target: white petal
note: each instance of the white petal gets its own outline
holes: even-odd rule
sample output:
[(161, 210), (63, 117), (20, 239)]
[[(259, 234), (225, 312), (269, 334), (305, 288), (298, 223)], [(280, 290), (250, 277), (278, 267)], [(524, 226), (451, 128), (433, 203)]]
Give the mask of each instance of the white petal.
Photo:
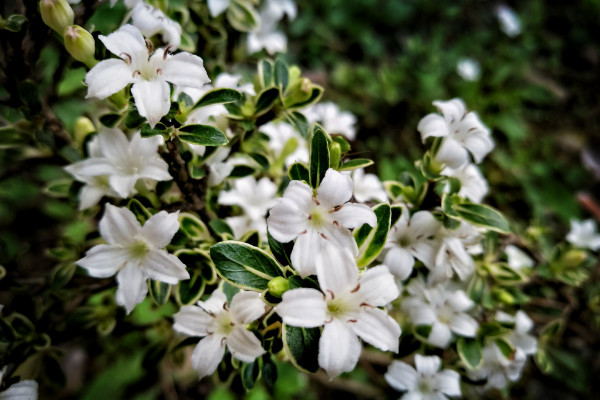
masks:
[(316, 273), (315, 256), (321, 252), (324, 245), (325, 241), (316, 230), (310, 229), (305, 233), (298, 236), (291, 254), (291, 259), (294, 269), (303, 277)]
[(398, 352), (399, 338), (401, 333), (401, 329), (397, 322), (384, 311), (377, 308), (365, 308), (356, 314), (356, 322), (350, 323), (349, 325), (353, 332), (366, 342), (374, 346), (383, 351), (389, 351)]
[(387, 372), (384, 376), (386, 381), (395, 389), (401, 391), (411, 391), (417, 388), (417, 371), (410, 365), (400, 361), (393, 361), (388, 368)]
[(221, 14), (222, 13), (229, 7), (231, 0), (208, 0), (208, 6), (210, 13), (211, 17), (215, 17)]
[(533, 322), (525, 312), (521, 310), (519, 310), (515, 315), (515, 330), (520, 333), (523, 333), (528, 332), (533, 328), (534, 324)]
[(119, 305), (124, 305), (128, 314), (132, 311), (135, 306), (144, 300), (148, 291), (146, 280), (141, 269), (136, 263), (128, 263), (125, 267), (118, 272), (116, 277), (118, 285), (116, 296), (116, 300)]
[(109, 182), (111, 189), (115, 191), (117, 194), (123, 198), (127, 198), (131, 196), (136, 193), (135, 186), (140, 176), (137, 175), (110, 175), (109, 178)]
[(38, 385), (36, 381), (32, 380), (23, 380), (12, 385), (5, 390), (0, 393), (0, 400), (38, 400)]
[(422, 141), (429, 137), (441, 137), (449, 135), (449, 129), (447, 123), (443, 117), (439, 115), (435, 114), (429, 114), (421, 119), (418, 124), (417, 129), (421, 134)]
[(265, 313), (265, 303), (262, 301), (260, 293), (251, 291), (241, 291), (232, 298), (230, 306), (230, 311), (234, 322), (241, 324), (249, 324), (257, 319)]
[(475, 319), (468, 315), (463, 313), (458, 313), (460, 314), (455, 314), (449, 324), (451, 330), (457, 334), (462, 336), (469, 337), (475, 337), (477, 332), (478, 327), (478, 323)]
[(451, 137), (446, 137), (443, 141), (437, 152), (434, 157), (436, 160), (449, 166), (453, 168), (458, 168), (464, 164), (468, 159), (468, 154), (466, 149), (458, 142)]
[(483, 159), (495, 146), (493, 141), (490, 136), (486, 135), (471, 135), (464, 141), (464, 145), (469, 151), (472, 155), (475, 162), (480, 163)]
[(387, 253), (384, 259), (384, 263), (389, 269), (392, 274), (401, 281), (406, 279), (411, 273), (414, 265), (414, 258), (412, 254), (408, 251), (403, 248), (399, 247), (394, 247)]
[(374, 228), (377, 224), (377, 217), (371, 208), (365, 205), (361, 204), (345, 203), (342, 208), (332, 214), (334, 219), (340, 223), (343, 226), (350, 229), (361, 227), (363, 224), (367, 224)]
[(208, 375), (211, 375), (217, 368), (222, 359), (225, 352), (225, 345), (220, 335), (210, 335), (201, 340), (193, 351), (191, 358), (192, 367), (197, 371), (200, 379)]
[(101, 198), (107, 194), (107, 191), (99, 187), (88, 184), (83, 187), (82, 188), (79, 195), (80, 204), (79, 206), (79, 210), (84, 210), (93, 206), (97, 204), (101, 199)]
[(358, 270), (356, 262), (351, 254), (345, 249), (340, 249), (328, 243), (317, 256), (316, 254), (316, 270), (320, 287), (326, 292), (330, 291), (337, 295), (353, 290), (358, 285)]
[(460, 396), (462, 395), (460, 387), (460, 375), (456, 371), (450, 370), (442, 370), (436, 375), (435, 380), (435, 387), (441, 392), (448, 396)]
[(174, 49), (180, 48), (181, 41), (182, 29), (180, 24), (172, 20), (168, 19), (169, 20), (164, 21), (162, 28), (162, 34), (163, 40), (170, 46)]
[(70, 165), (64, 168), (68, 172), (78, 180), (83, 181), (85, 177), (89, 177), (107, 175), (113, 174), (118, 172), (114, 165), (107, 158), (89, 158)]
[(407, 303), (406, 299), (403, 304), (406, 303), (411, 307), (408, 311), (410, 313), (411, 321), (414, 325), (431, 325), (437, 321), (437, 316), (434, 310), (430, 305), (426, 304), (419, 300)]
[(302, 232), (307, 229), (308, 219), (308, 215), (298, 209), (294, 202), (286, 198), (282, 198), (276, 206), (271, 209), (267, 220), (267, 224), (270, 234), (278, 241), (284, 243), (289, 242), (297, 237)]
[(362, 302), (378, 307), (386, 305), (397, 298), (399, 295), (399, 291), (394, 281), (393, 277), (385, 266), (381, 265), (369, 269), (361, 275), (359, 280), (360, 288), (358, 292), (362, 298)]
[(155, 126), (163, 116), (167, 114), (170, 108), (170, 91), (169, 86), (165, 80), (156, 80), (152, 81), (138, 81), (132, 86), (131, 91), (139, 114), (147, 119), (151, 127)]
[(100, 35), (99, 38), (108, 50), (119, 57), (124, 58), (128, 55), (135, 61), (138, 58), (148, 57), (148, 53), (145, 40), (139, 29), (131, 25), (128, 24), (123, 26), (118, 30), (108, 35), (109, 36)]
[(214, 318), (198, 306), (190, 305), (183, 305), (180, 309), (174, 316), (174, 322), (173, 329), (178, 332), (191, 336), (204, 336), (208, 335), (207, 330)]
[(351, 177), (347, 175), (330, 168), (327, 171), (317, 190), (317, 200), (328, 208), (337, 206), (345, 203), (349, 201), (352, 195), (353, 185)]
[(225, 307), (227, 304), (227, 297), (220, 289), (216, 289), (206, 301), (199, 301), (198, 304), (202, 309), (209, 313), (217, 314), (223, 312)]
[(104, 156), (121, 165), (130, 159), (131, 155), (129, 151), (130, 143), (125, 134), (120, 129), (112, 128), (103, 128), (98, 135), (98, 143), (101, 151)]
[(450, 342), (451, 336), (451, 332), (450, 328), (446, 325), (438, 322), (433, 323), (431, 333), (427, 339), (428, 343), (429, 343), (437, 347), (446, 348)]
[(447, 297), (447, 301), (451, 308), (457, 311), (464, 311), (468, 310), (473, 307), (474, 304), (472, 300), (468, 297), (464, 291), (460, 290), (450, 293)]
[(99, 228), (101, 235), (109, 244), (120, 245), (122, 246), (136, 241), (136, 237), (142, 229), (134, 214), (128, 209), (124, 207), (120, 208), (107, 203), (105, 207), (105, 212), (99, 224)]
[(157, 158), (153, 158), (151, 159), (145, 160), (145, 163), (142, 167), (138, 174), (141, 178), (146, 178), (158, 181), (164, 181), (173, 180), (172, 176), (168, 173), (168, 165), (163, 159)]
[(165, 211), (161, 211), (147, 220), (142, 228), (142, 235), (146, 240), (149, 243), (153, 246), (159, 249), (166, 247), (171, 241), (173, 237), (179, 229), (180, 225), (178, 220), (179, 212), (169, 213)]
[(354, 369), (361, 353), (361, 345), (358, 338), (346, 323), (335, 319), (325, 326), (320, 337), (318, 360), (320, 367), (326, 371), (331, 380), (343, 372), (348, 372)]
[(87, 252), (85, 257), (75, 263), (86, 269), (89, 275), (98, 278), (106, 278), (112, 276), (118, 272), (129, 259), (129, 252), (126, 250), (117, 246), (100, 244), (94, 247)]
[(86, 74), (85, 83), (88, 87), (86, 98), (93, 98), (103, 99), (121, 90), (134, 81), (130, 67), (122, 59), (108, 59), (100, 62), (96, 65)]
[(242, 327), (236, 326), (227, 338), (227, 345), (233, 356), (239, 360), (245, 362), (251, 362), (266, 352), (262, 347), (260, 341), (253, 333)]
[(320, 228), (325, 237), (321, 236), (324, 240), (322, 241), (324, 245), (329, 243), (340, 249), (347, 249), (354, 258), (358, 255), (358, 247), (351, 232), (348, 229), (331, 224), (332, 225), (326, 225)]
[(307, 213), (310, 211), (313, 206), (313, 191), (308, 184), (301, 181), (294, 180), (289, 183), (283, 195), (283, 198), (288, 199), (295, 205), (300, 212)]
[(167, 81), (179, 86), (185, 87), (200, 88), (206, 83), (211, 82), (204, 67), (202, 58), (199, 57), (186, 52), (182, 52), (169, 57), (168, 57), (162, 71), (162, 78)]
[(274, 309), (282, 318), (285, 323), (291, 326), (302, 327), (308, 327), (306, 328), (321, 326), (328, 319), (327, 314), (327, 305), (325, 301), (323, 293), (314, 289), (302, 288), (297, 288), (285, 292), (282, 297), (282, 302), (275, 307)]
[(181, 280), (190, 279), (190, 274), (186, 271), (185, 266), (175, 255), (169, 254), (163, 250), (151, 250), (145, 257), (141, 266), (149, 278), (155, 280), (171, 284), (176, 284)]
[(447, 121), (452, 124), (458, 122), (465, 116), (466, 112), (466, 107), (463, 101), (459, 97), (451, 100), (445, 101), (434, 101), (433, 105), (437, 107), (438, 111), (443, 114), (446, 120)]
[(417, 240), (435, 235), (438, 231), (442, 224), (436, 219), (431, 212), (427, 211), (418, 211), (411, 217), (409, 223), (411, 234), (414, 235)]
[(433, 375), (437, 373), (441, 366), (441, 359), (436, 356), (423, 356), (419, 354), (415, 354), (415, 364), (417, 372), (422, 373), (426, 375)]

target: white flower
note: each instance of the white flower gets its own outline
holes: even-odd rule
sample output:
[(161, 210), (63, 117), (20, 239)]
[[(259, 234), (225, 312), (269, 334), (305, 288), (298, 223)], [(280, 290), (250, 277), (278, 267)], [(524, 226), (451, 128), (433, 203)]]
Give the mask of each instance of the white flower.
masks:
[(502, 30), (507, 36), (512, 37), (518, 36), (521, 32), (521, 23), (519, 19), (514, 10), (507, 6), (503, 4), (496, 7), (495, 12), (496, 16), (499, 21)]
[(311, 124), (317, 122), (321, 124), (326, 132), (333, 134), (341, 134), (350, 140), (354, 140), (356, 136), (356, 130), (355, 126), (357, 121), (356, 117), (352, 113), (345, 111), (341, 111), (335, 103), (331, 102), (323, 102), (312, 106), (303, 111), (303, 112), (307, 119)]
[[(431, 331), (426, 341), (435, 347), (445, 348), (450, 344), (452, 333), (466, 337), (475, 337), (479, 325), (475, 319), (466, 313), (475, 305), (462, 290), (452, 290), (445, 285), (439, 285), (424, 288), (416, 279), (417, 285), (424, 292), (405, 298), (402, 304), (403, 309), (409, 314), (411, 322), (415, 325), (431, 325)], [(409, 288), (409, 292), (415, 291)]]
[(278, 52), (285, 52), (287, 48), (287, 37), (280, 31), (276, 30), (277, 20), (267, 11), (263, 10), (260, 15), (260, 24), (258, 29), (247, 34), (247, 50), (250, 55), (263, 49), (272, 55)]
[(296, 18), (297, 12), (297, 8), (295, 2), (292, 0), (267, 0), (264, 8), (262, 12), (269, 14), (272, 19), (277, 20), (281, 20), (286, 14), (290, 21)]
[(201, 58), (186, 52), (170, 55), (162, 49), (157, 49), (150, 57), (144, 38), (139, 29), (131, 25), (124, 25), (117, 31), (107, 36), (100, 35), (99, 38), (110, 52), (122, 58), (120, 59), (109, 59), (102, 61), (89, 71), (84, 81), (88, 86), (88, 93), (86, 98), (94, 97), (103, 99), (119, 91), (132, 82), (131, 92), (140, 115), (146, 118), (152, 127), (170, 110), (170, 89), (167, 81), (177, 85), (200, 88), (210, 80), (203, 66), (203, 62)]
[(469, 378), (479, 380), (487, 378), (487, 382), (486, 387), (491, 387), (501, 389), (507, 386), (508, 381), (514, 381), (518, 380), (526, 361), (526, 356), (518, 347), (512, 355), (510, 359), (506, 358), (496, 344), (493, 342), (488, 344), (483, 348), (482, 355), (482, 364), (475, 370), (469, 372)]
[[(38, 385), (36, 381), (32, 380), (23, 380), (18, 382), (11, 385), (0, 393), (0, 400), (38, 400)], [(7, 368), (5, 365), (0, 371), (0, 385), (2, 384)]]
[(181, 333), (192, 336), (201, 336), (206, 337), (198, 343), (191, 357), (192, 366), (198, 373), (200, 378), (212, 374), (224, 356), (226, 346), (235, 358), (243, 362), (252, 362), (258, 357), (265, 353), (260, 341), (252, 332), (246, 329), (246, 325), (250, 324), (265, 313), (265, 305), (258, 292), (241, 291), (234, 295), (230, 303), (230, 307), (227, 307), (227, 298), (221, 290), (217, 288), (208, 300), (198, 302), (198, 306), (189, 305), (181, 307), (180, 311), (174, 315), (175, 322), (173, 329)]
[(318, 363), (331, 378), (353, 369), (359, 357), (361, 350), (360, 338), (383, 351), (397, 351), (401, 330), (396, 321), (380, 308), (395, 299), (399, 293), (392, 276), (385, 267), (379, 266), (369, 269), (360, 276), (354, 258), (347, 250), (328, 245), (316, 258), (316, 270), (321, 291), (308, 288), (303, 288), (288, 290), (283, 294), (281, 303), (275, 307), (275, 311), (282, 317), (283, 322), (291, 326), (310, 328), (324, 326), (319, 343)]
[(514, 328), (506, 338), (513, 346), (521, 350), (526, 355), (532, 355), (536, 353), (537, 349), (537, 339), (529, 333), (534, 326), (533, 322), (523, 310), (518, 310), (514, 317), (501, 311), (497, 311), (496, 316), (496, 321), (514, 324)]
[(389, 249), (384, 258), (384, 263), (399, 281), (402, 281), (410, 275), (414, 266), (415, 258), (421, 261), (429, 268), (433, 268), (434, 264), (437, 247), (437, 242), (432, 238), (441, 227), (441, 223), (435, 219), (433, 215), (428, 211), (418, 211), (410, 218), (408, 208), (403, 207), (402, 214), (396, 223), (392, 226), (388, 235), (386, 246)]
[(461, 58), (457, 65), (457, 72), (460, 77), (467, 81), (477, 81), (480, 76), (480, 67), (479, 63), (475, 60), (471, 58)]
[(257, 182), (253, 176), (233, 180), (233, 188), (228, 191), (222, 191), (219, 196), (218, 203), (222, 205), (237, 205), (241, 207), (244, 212), (246, 221), (240, 227), (240, 219), (234, 220), (234, 225), (240, 228), (244, 225), (251, 227), (259, 231), (262, 236), (266, 235), (266, 214), (268, 210), (275, 205), (276, 201), (275, 196), (277, 192), (277, 186), (266, 177), (262, 178)]
[(332, 169), (328, 169), (323, 180), (317, 190), (316, 196), (313, 196), (313, 189), (303, 182), (299, 181), (291, 181), (277, 205), (271, 209), (267, 224), (270, 232), (274, 239), (282, 243), (289, 242), (297, 238), (291, 254), (291, 260), (295, 269), (304, 277), (315, 273), (315, 255), (319, 253), (327, 243), (331, 243), (340, 248), (347, 248), (355, 258), (358, 254), (358, 248), (350, 230), (361, 226), (366, 223), (374, 227), (377, 222), (375, 214), (368, 206), (348, 202), (352, 195), (352, 181), (350, 177)]
[(388, 197), (383, 185), (377, 176), (378, 175), (367, 173), (366, 175), (363, 167), (352, 172), (352, 177), (354, 186), (353, 193), (357, 202), (363, 203), (372, 200), (379, 202), (384, 202), (388, 201)]
[(460, 98), (447, 101), (434, 101), (433, 103), (443, 115), (430, 114), (421, 119), (417, 128), (421, 134), (423, 142), (429, 137), (444, 137), (443, 141), (434, 159), (456, 169), (468, 161), (468, 153), (469, 151), (477, 164), (495, 147), (488, 128), (483, 125), (475, 112), (467, 112), (464, 102)]
[(576, 247), (587, 248), (594, 251), (598, 251), (600, 248), (600, 236), (597, 232), (597, 227), (594, 220), (590, 219), (583, 221), (578, 221), (574, 219), (570, 220), (571, 229), (565, 239)]
[(406, 391), (402, 398), (408, 400), (444, 400), (448, 396), (461, 396), (460, 383), (460, 376), (456, 371), (445, 369), (440, 371), (441, 363), (441, 359), (436, 356), (423, 356), (419, 354), (415, 354), (415, 362), (416, 370), (409, 364), (399, 361), (393, 361), (385, 375), (386, 381), (394, 388), (401, 391)]
[(96, 204), (102, 196), (107, 195), (114, 197), (127, 198), (134, 194), (136, 182), (141, 179), (148, 179), (158, 181), (164, 181), (173, 179), (168, 172), (168, 164), (156, 153), (161, 139), (160, 137), (142, 138), (139, 133), (135, 133), (129, 142), (122, 130), (105, 128), (99, 132), (96, 141), (90, 145), (90, 152), (91, 158), (80, 161), (66, 167), (65, 170), (70, 173), (78, 180), (87, 183), (80, 196), (80, 210)]
[(143, 2), (139, 2), (134, 8), (132, 12), (132, 25), (138, 28), (144, 36), (148, 38), (160, 33), (164, 42), (174, 49), (178, 48), (181, 42), (182, 29), (179, 23), (167, 17), (161, 10)]
[(457, 229), (451, 230), (447, 229), (442, 226), (438, 231), (436, 236), (439, 246), (435, 257), (434, 266), (431, 270), (430, 279), (433, 282), (441, 282), (450, 279), (454, 273), (463, 281), (473, 274), (475, 268), (473, 259), (469, 252), (469, 247), (475, 246), (480, 242), (481, 236), (479, 232), (471, 225), (463, 221)]
[[(260, 127), (260, 131), (266, 134), (269, 138), (268, 148), (273, 151), (275, 156), (278, 158), (285, 156), (285, 165), (288, 166), (296, 162), (309, 162), (309, 152), (306, 141), (296, 130), (293, 126), (285, 122), (270, 122)], [(294, 150), (290, 154), (289, 147), (294, 142), (297, 144)]]
[(523, 251), (517, 247), (513, 245), (507, 245), (505, 250), (510, 268), (517, 271), (528, 267), (533, 267), (534, 261)]
[[(137, 4), (141, 2), (143, 0), (124, 0), (123, 2), (128, 9), (130, 9), (134, 8)], [(110, 0), (110, 6), (113, 7), (114, 7), (118, 0)]]
[(457, 168), (445, 167), (441, 172), (442, 175), (456, 178), (460, 181), (461, 185), (458, 195), (466, 198), (475, 203), (480, 203), (488, 192), (488, 186), (487, 182), (476, 165), (469, 163), (467, 163)]
[(128, 313), (146, 297), (147, 289), (146, 279), (150, 279), (171, 284), (175, 284), (184, 279), (189, 279), (189, 274), (186, 270), (184, 264), (175, 256), (168, 253), (162, 249), (168, 245), (179, 228), (178, 213), (169, 213), (162, 211), (152, 216), (142, 227), (132, 212), (126, 208), (119, 208), (106, 203), (105, 213), (99, 224), (101, 236), (108, 244), (96, 245), (87, 252), (85, 257), (76, 263), (86, 269), (91, 277), (105, 278), (115, 275), (118, 283), (116, 298), (118, 304), (125, 306)]
[(215, 18), (216, 17), (225, 11), (229, 6), (231, 2), (231, 0), (207, 0), (209, 10), (211, 17)]

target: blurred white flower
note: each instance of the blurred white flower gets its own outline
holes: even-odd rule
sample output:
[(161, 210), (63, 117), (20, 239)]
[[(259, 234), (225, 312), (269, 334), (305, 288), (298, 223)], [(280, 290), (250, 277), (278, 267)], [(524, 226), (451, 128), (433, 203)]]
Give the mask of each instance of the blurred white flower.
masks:
[(433, 103), (443, 115), (429, 114), (420, 120), (417, 128), (421, 134), (423, 142), (429, 137), (443, 137), (443, 142), (434, 156), (436, 160), (454, 168), (458, 168), (468, 161), (469, 152), (477, 164), (494, 148), (494, 143), (489, 130), (480, 120), (475, 112), (467, 112), (464, 102), (459, 98), (447, 101), (434, 101)]
[(587, 248), (596, 252), (600, 247), (600, 236), (597, 232), (597, 226), (594, 220), (590, 219), (583, 221), (578, 221), (572, 218), (570, 222), (571, 228), (565, 239), (576, 247)]
[(513, 316), (501, 311), (497, 311), (496, 316), (496, 321), (514, 324), (514, 328), (506, 338), (510, 344), (519, 349), (526, 355), (532, 355), (536, 353), (537, 347), (537, 340), (533, 335), (529, 334), (534, 325), (533, 322), (525, 312), (520, 310)]
[(527, 267), (533, 267), (534, 261), (523, 251), (517, 247), (513, 245), (508, 245), (505, 249), (505, 254), (507, 255), (508, 263), (511, 268), (515, 270), (520, 270)]
[(268, 14), (274, 20), (281, 20), (286, 14), (290, 21), (296, 18), (297, 12), (297, 6), (293, 0), (267, 0), (264, 7), (263, 11)]
[(480, 380), (487, 378), (487, 382), (486, 387), (501, 389), (506, 387), (509, 381), (515, 381), (519, 379), (527, 359), (525, 354), (519, 348), (508, 358), (503, 355), (499, 347), (493, 341), (484, 347), (482, 353), (482, 363), (477, 369), (469, 371), (468, 374), (471, 379)]
[(145, 37), (149, 38), (160, 33), (164, 42), (168, 44), (174, 50), (178, 48), (181, 42), (182, 29), (180, 24), (166, 16), (163, 11), (148, 4), (140, 1), (134, 8), (131, 15), (132, 25), (138, 28)]
[(207, 3), (211, 17), (215, 17), (219, 15), (225, 11), (229, 6), (231, 2), (231, 0), (207, 0)]
[(436, 356), (423, 356), (419, 354), (415, 354), (415, 363), (416, 369), (406, 363), (399, 361), (393, 361), (385, 375), (386, 381), (395, 389), (406, 392), (401, 399), (414, 400), (444, 400), (448, 396), (461, 396), (460, 383), (460, 375), (455, 371), (447, 369), (440, 370), (441, 366), (441, 359)]
[(347, 111), (341, 111), (335, 103), (331, 102), (322, 102), (314, 105), (303, 110), (303, 113), (307, 119), (312, 124), (316, 122), (321, 124), (326, 132), (332, 134), (340, 134), (344, 136), (349, 140), (354, 140), (356, 136), (356, 130), (355, 126), (357, 121), (356, 117), (351, 113)]
[[(475, 203), (480, 203), (488, 192), (488, 183), (477, 166), (471, 163), (467, 163), (457, 168), (445, 167), (441, 172), (442, 175), (456, 178), (460, 181), (461, 185), (458, 195), (466, 198)], [(449, 190), (449, 186), (445, 189)]]
[(226, 295), (217, 288), (206, 301), (199, 301), (198, 306), (192, 305), (184, 305), (174, 316), (173, 330), (191, 336), (199, 336), (204, 337), (197, 345), (191, 357), (192, 366), (202, 378), (213, 373), (223, 358), (227, 346), (233, 357), (243, 362), (251, 363), (258, 357), (265, 353), (258, 338), (250, 331), (246, 327), (265, 313), (265, 304), (261, 298), (260, 293), (243, 290), (234, 295), (228, 307)]
[[(0, 400), (38, 400), (38, 383), (34, 380), (23, 380), (9, 386), (9, 387), (4, 390), (0, 392)], [(0, 385), (2, 385), (7, 368), (5, 365), (0, 371)]]
[(495, 7), (495, 12), (496, 16), (499, 21), (502, 30), (507, 36), (512, 37), (518, 36), (521, 32), (521, 23), (519, 18), (512, 8), (504, 4)]
[(475, 81), (479, 80), (480, 74), (480, 64), (475, 60), (471, 58), (461, 58), (457, 65), (457, 72), (459, 76), (468, 81)]
[(357, 202), (363, 203), (372, 200), (379, 202), (384, 202), (388, 201), (388, 197), (382, 183), (375, 174), (365, 173), (364, 168), (353, 170), (352, 177), (354, 185), (353, 194)]
[(477, 245), (481, 239), (481, 234), (471, 225), (463, 221), (457, 229), (446, 229), (442, 225), (436, 234), (436, 239), (439, 245), (434, 262), (434, 266), (431, 270), (429, 278), (431, 282), (442, 282), (451, 278), (455, 272), (459, 279), (463, 281), (472, 275), (475, 269), (473, 258), (469, 252), (469, 248)]
[(247, 50), (249, 54), (256, 53), (263, 49), (267, 51), (268, 54), (272, 55), (279, 52), (285, 52), (287, 49), (287, 37), (280, 31), (276, 29), (277, 21), (268, 13), (263, 11), (260, 15), (260, 24), (257, 30), (249, 32), (247, 36)]
[(276, 158), (285, 157), (284, 165), (288, 166), (296, 162), (309, 162), (309, 153), (306, 141), (296, 130), (293, 126), (285, 122), (275, 122), (271, 121), (258, 129), (269, 137), (269, 141), (268, 148), (273, 151)]
[(144, 300), (148, 290), (146, 280), (150, 279), (176, 285), (180, 280), (189, 279), (189, 275), (184, 264), (177, 257), (166, 252), (163, 248), (168, 245), (179, 228), (178, 213), (169, 213), (162, 211), (154, 215), (141, 226), (136, 217), (129, 209), (116, 207), (106, 203), (105, 212), (98, 226), (102, 237), (108, 244), (97, 245), (87, 251), (86, 256), (75, 263), (86, 269), (91, 277), (106, 278), (116, 274), (118, 286), (116, 298), (118, 304), (125, 306), (127, 313), (131, 312), (136, 305)]

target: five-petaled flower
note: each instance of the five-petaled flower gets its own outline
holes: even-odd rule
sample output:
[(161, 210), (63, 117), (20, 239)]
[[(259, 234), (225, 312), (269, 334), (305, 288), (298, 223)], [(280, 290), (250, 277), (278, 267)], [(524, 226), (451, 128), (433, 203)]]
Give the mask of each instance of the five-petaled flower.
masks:
[(102, 237), (109, 243), (93, 246), (77, 264), (88, 270), (89, 275), (98, 278), (106, 278), (116, 274), (118, 286), (116, 298), (118, 304), (125, 306), (128, 313), (145, 298), (148, 290), (146, 280), (151, 279), (171, 284), (175, 284), (184, 279), (189, 279), (189, 275), (184, 264), (175, 256), (168, 253), (162, 249), (168, 245), (179, 228), (178, 213), (169, 213), (162, 211), (149, 218), (142, 227), (132, 212), (126, 208), (119, 208), (107, 203), (104, 215), (100, 222), (99, 227)]
[(347, 248), (355, 258), (358, 254), (358, 247), (349, 229), (360, 227), (365, 223), (374, 227), (378, 221), (374, 213), (368, 206), (348, 202), (352, 196), (353, 186), (351, 177), (329, 168), (314, 196), (312, 187), (301, 181), (291, 181), (278, 204), (271, 209), (267, 222), (269, 231), (273, 238), (280, 242), (289, 242), (297, 238), (291, 254), (291, 259), (293, 266), (303, 277), (315, 273), (315, 255), (319, 253), (327, 243), (331, 243), (340, 248)]
[(186, 52), (171, 55), (165, 50), (159, 48), (151, 54), (139, 29), (131, 25), (124, 25), (117, 31), (107, 36), (100, 35), (99, 38), (110, 52), (120, 57), (120, 59), (109, 59), (102, 61), (89, 71), (84, 81), (88, 86), (87, 98), (95, 97), (103, 99), (121, 90), (131, 83), (131, 92), (140, 115), (146, 118), (152, 127), (170, 110), (170, 89), (167, 82), (182, 86), (201, 88), (205, 83), (210, 82), (201, 58)]
[(392, 276), (385, 266), (376, 266), (360, 275), (353, 256), (346, 250), (327, 245), (316, 258), (316, 271), (321, 291), (309, 288), (290, 289), (283, 294), (281, 303), (275, 307), (275, 311), (282, 317), (283, 322), (291, 326), (308, 328), (324, 326), (319, 343), (318, 363), (331, 378), (353, 369), (357, 363), (361, 350), (359, 338), (384, 351), (397, 351), (401, 330), (397, 322), (382, 309), (378, 308), (386, 305), (398, 297), (399, 292)]
[(211, 374), (215, 371), (225, 352), (225, 345), (235, 358), (244, 362), (252, 362), (258, 357), (265, 353), (260, 341), (246, 326), (254, 321), (265, 313), (265, 305), (258, 292), (241, 291), (234, 295), (228, 308), (226, 295), (218, 288), (212, 294), (210, 298), (205, 301), (198, 302), (198, 306), (191, 305), (183, 306), (179, 312), (173, 316), (176, 323), (172, 327), (177, 331), (186, 335), (206, 337), (199, 342), (194, 351), (191, 358), (193, 368), (198, 372), (200, 378)]

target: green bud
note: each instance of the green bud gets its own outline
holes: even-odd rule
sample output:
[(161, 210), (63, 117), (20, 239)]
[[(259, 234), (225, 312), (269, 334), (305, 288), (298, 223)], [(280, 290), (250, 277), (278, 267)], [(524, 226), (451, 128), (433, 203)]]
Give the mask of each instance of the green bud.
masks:
[(82, 148), (84, 141), (88, 134), (89, 134), (97, 130), (96, 129), (91, 120), (86, 117), (80, 117), (76, 121), (74, 129), (74, 137), (77, 144)]
[(572, 249), (567, 252), (561, 257), (561, 263), (564, 267), (569, 268), (573, 268), (577, 267), (584, 262), (587, 256), (585, 251), (576, 249)]
[(41, 0), (39, 4), (40, 6), (40, 12), (44, 23), (62, 36), (67, 28), (74, 24), (74, 14), (72, 9), (66, 0)]
[(495, 298), (499, 301), (506, 304), (515, 304), (515, 298), (512, 294), (505, 290), (498, 290), (494, 292), (494, 294)]
[(65, 30), (64, 37), (64, 45), (68, 52), (77, 60), (82, 62), (91, 68), (97, 63), (96, 59), (94, 58), (95, 50), (95, 44), (94, 39), (88, 31), (81, 27), (76, 25), (72, 25)]
[(341, 156), (341, 147), (339, 143), (335, 142), (331, 142), (329, 146), (330, 154), (330, 167), (336, 169), (339, 165), (339, 164)]
[(270, 294), (277, 298), (281, 298), (284, 292), (290, 289), (290, 285), (288, 280), (282, 277), (276, 277), (268, 282), (268, 290)]
[(309, 79), (305, 78), (299, 78), (292, 83), (288, 88), (284, 101), (284, 105), (287, 107), (300, 103), (304, 102), (309, 99), (312, 92), (312, 83)]

